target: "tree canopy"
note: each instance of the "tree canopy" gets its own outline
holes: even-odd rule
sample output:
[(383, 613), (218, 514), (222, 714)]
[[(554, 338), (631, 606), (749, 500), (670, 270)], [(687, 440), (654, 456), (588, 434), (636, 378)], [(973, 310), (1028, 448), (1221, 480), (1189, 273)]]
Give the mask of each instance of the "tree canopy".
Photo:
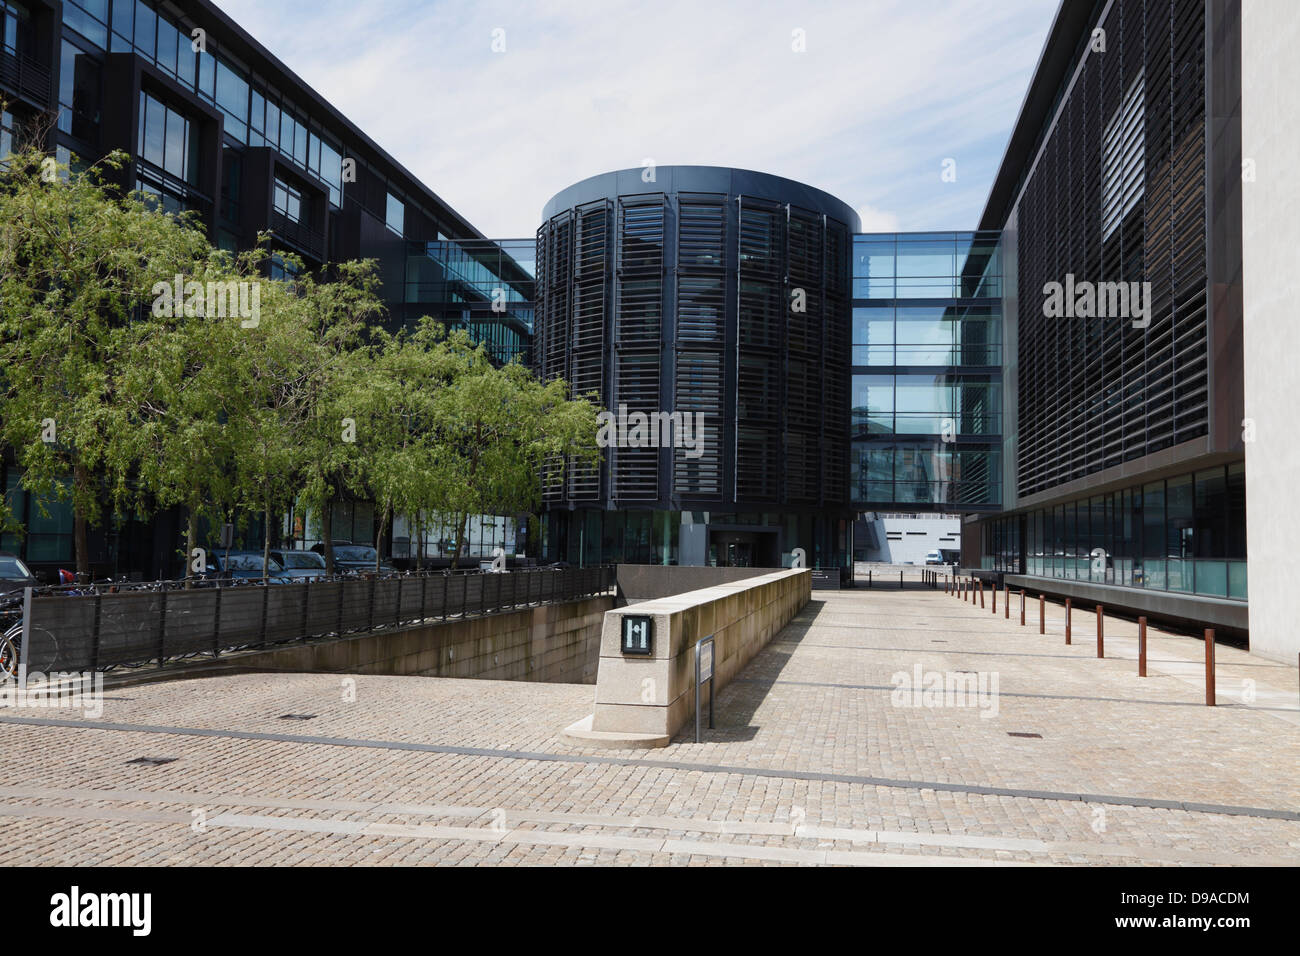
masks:
[(214, 525), (239, 515), (263, 517), (263, 555), (272, 547), (279, 516), (294, 504), (319, 515), (327, 562), (332, 567), (330, 502), (342, 497), (375, 501), (382, 533), (396, 515), (444, 521), (458, 528), (458, 558), (468, 522), (476, 514), (514, 514), (537, 509), (546, 462), (561, 458), (596, 461), (596, 407), (586, 398), (571, 398), (564, 381), (539, 382), (518, 362), (499, 367), (465, 334), (427, 317), (411, 328), (387, 330), (375, 262), (342, 262), (314, 275), (294, 255), (277, 253), (292, 279), (270, 280), (271, 236), (238, 257), (213, 248), (196, 220), (163, 213), (137, 194), (120, 194), (106, 180), (127, 158), (119, 153), (86, 170), (50, 172), (52, 160), (28, 149), (0, 168), (0, 440), (13, 448), (25, 489), (71, 500), (77, 571), (90, 573), (86, 529), (103, 521), (108, 507), (146, 514), (178, 506), (186, 512), (184, 551), (188, 570), (202, 519)]

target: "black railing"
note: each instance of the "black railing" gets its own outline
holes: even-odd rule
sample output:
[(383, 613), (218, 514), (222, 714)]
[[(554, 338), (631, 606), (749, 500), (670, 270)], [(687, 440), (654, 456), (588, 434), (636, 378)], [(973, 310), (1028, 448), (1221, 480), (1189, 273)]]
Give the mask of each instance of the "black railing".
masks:
[(289, 243), (294, 245), (314, 259), (323, 260), (325, 253), (325, 236), (301, 221), (295, 221), (277, 210), (272, 210), (270, 217), (270, 229), (280, 238)]
[(92, 594), (55, 595), (34, 592), (21, 652), (28, 672), (97, 671), (154, 664), (192, 657), (218, 658), (223, 653), (489, 614), (537, 605), (570, 601), (611, 592), (615, 579), (612, 565), (587, 568), (529, 569), (505, 572), (436, 572), (385, 577), (360, 577), (304, 583), (194, 587), (140, 588)]
[(0, 47), (0, 86), (11, 89), (44, 107), (48, 105), (51, 87), (51, 74), (50, 69), (30, 57), (12, 50)]

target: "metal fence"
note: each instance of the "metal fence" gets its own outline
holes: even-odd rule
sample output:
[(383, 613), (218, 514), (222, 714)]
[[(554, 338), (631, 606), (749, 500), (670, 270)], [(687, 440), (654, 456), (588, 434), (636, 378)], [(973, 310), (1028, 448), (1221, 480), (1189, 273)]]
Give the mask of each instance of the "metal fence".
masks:
[(356, 578), (307, 583), (181, 588), (67, 596), (30, 595), (23, 635), (22, 659), (28, 672), (95, 671), (165, 662), (188, 657), (217, 657), (226, 652), (486, 614), (542, 604), (563, 602), (606, 593), (615, 586), (613, 566), (589, 568), (531, 569), (502, 573), (440, 572), (384, 578)]

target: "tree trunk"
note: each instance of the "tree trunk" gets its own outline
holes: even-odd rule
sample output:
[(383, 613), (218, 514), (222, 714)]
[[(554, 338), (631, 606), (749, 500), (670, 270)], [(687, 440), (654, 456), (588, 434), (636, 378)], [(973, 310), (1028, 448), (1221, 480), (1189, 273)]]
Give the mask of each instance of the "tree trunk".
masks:
[(389, 507), (381, 507), (380, 512), (380, 517), (375, 545), (376, 554), (375, 569), (376, 574), (380, 573), (380, 568), (382, 557), (382, 543), (385, 530), (390, 509)]
[(83, 464), (76, 464), (74, 468), (74, 546), (78, 583), (84, 584), (89, 582), (91, 578), (88, 548), (87, 519), (84, 501), (91, 484), (88, 470)]
[(268, 583), (269, 575), (269, 563), (271, 543), (271, 504), (269, 497), (264, 499), (264, 537), (263, 560), (263, 584)]
[(453, 571), (457, 568), (462, 551), (465, 547), (465, 540), (467, 533), (467, 528), (470, 516), (467, 512), (458, 513), (457, 520), (457, 539), (451, 567)]

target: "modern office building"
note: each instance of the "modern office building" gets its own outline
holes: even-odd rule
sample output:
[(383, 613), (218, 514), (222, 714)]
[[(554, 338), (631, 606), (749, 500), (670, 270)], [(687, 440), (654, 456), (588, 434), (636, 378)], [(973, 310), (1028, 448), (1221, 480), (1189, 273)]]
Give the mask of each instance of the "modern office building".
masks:
[(1113, 0), (1107, 3), (1064, 3), (1057, 14), (979, 226), (1000, 232), (1004, 282), (1003, 513), (995, 518), (967, 518), (963, 563), (998, 574), (1009, 584), (1193, 623), (1246, 630), (1248, 571), (1243, 386), (1252, 376), (1243, 363), (1242, 274), (1242, 77), (1241, 4), (1216, 0)]
[[(390, 325), (402, 325), (427, 314), (468, 331), (501, 361), (528, 356), (532, 317), (532, 243), (493, 243), (208, 0), (0, 0), (0, 96), (7, 104), (0, 119), (0, 158), (50, 113), (59, 117), (48, 148), (74, 169), (119, 148), (131, 156), (118, 185), (152, 195), (165, 209), (197, 211), (215, 245), (234, 251), (250, 248), (261, 230), (270, 231), (274, 246), (297, 254), (311, 272), (346, 259), (377, 259)], [(51, 499), (40, 504), (22, 489), (11, 451), (0, 454), (0, 488), (27, 534), (0, 537), (0, 550), (13, 550), (45, 576), (72, 563), (72, 522), (69, 504)], [(150, 521), (125, 520), (90, 532), (94, 574), (176, 574), (177, 513), (165, 513)], [(334, 519), (335, 534), (350, 541), (374, 541), (376, 521), (368, 502), (339, 502)], [(311, 533), (301, 516), (288, 517), (284, 537), (301, 545)], [(272, 277), (284, 277), (288, 266), (282, 259), (272, 266)]]
[[(548, 202), (534, 240), (488, 241), (209, 2), (0, 0), (0, 92), (6, 99), (0, 148), (37, 112), (60, 112), (52, 146), (63, 159), (123, 148), (134, 157), (125, 184), (147, 190), (168, 208), (197, 209), (218, 244), (243, 249), (262, 228), (315, 267), (339, 258), (376, 257), (394, 323), (429, 314), (468, 328), (503, 361), (514, 356), (596, 398), (616, 419), (598, 469), (557, 462), (544, 479), (543, 557), (587, 563), (605, 560), (693, 564), (787, 564), (798, 546), (813, 565), (844, 567), (892, 532), (879, 515), (963, 515), (962, 565), (1001, 582), (1191, 625), (1250, 632), (1251, 648), (1278, 657), (1300, 653), (1300, 631), (1285, 600), (1300, 462), (1287, 397), (1300, 391), (1294, 250), (1300, 247), (1300, 194), (1291, 181), (1300, 18), (1287, 0), (1071, 0), (1060, 4), (979, 223), (969, 232), (861, 235), (852, 206), (815, 188), (761, 172), (689, 166), (621, 170), (579, 181)], [(11, 464), (0, 472), (2, 486), (25, 510), (26, 540), (4, 539), (46, 568), (70, 555), (70, 526), (26, 503)], [(102, 557), (165, 552), (175, 529), (131, 525), (99, 539)], [(349, 513), (360, 534), (374, 516), (357, 502)]]
[[(617, 560), (681, 564), (788, 565), (797, 547), (818, 567), (842, 567), (848, 562), (848, 359), (850, 318), (849, 247), (859, 219), (851, 207), (820, 190), (780, 177), (738, 169), (680, 166), (623, 170), (592, 177), (563, 190), (547, 203), (537, 241), (538, 280), (534, 364), (544, 378), (566, 378), (577, 394), (594, 393), (620, 426), (597, 469), (559, 463), (545, 483), (547, 551), (572, 561)], [(634, 431), (637, 416), (672, 417), (672, 428)]]

